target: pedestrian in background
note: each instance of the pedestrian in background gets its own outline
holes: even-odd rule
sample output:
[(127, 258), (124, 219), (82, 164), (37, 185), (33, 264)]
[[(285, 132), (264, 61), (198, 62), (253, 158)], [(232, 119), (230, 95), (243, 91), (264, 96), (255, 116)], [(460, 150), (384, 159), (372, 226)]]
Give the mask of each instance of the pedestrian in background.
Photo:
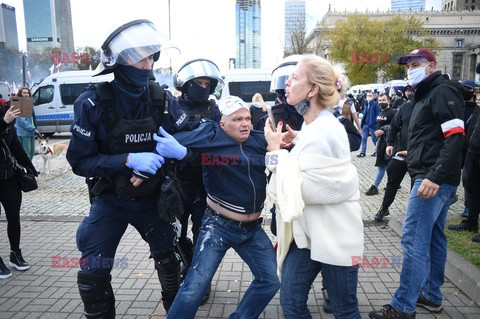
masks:
[[(377, 125), (376, 121), (377, 117), (381, 111), (379, 107), (377, 102), (373, 98), (374, 96), (372, 92), (366, 92), (366, 101), (362, 111), (363, 115), (361, 121), (362, 138), (361, 153), (358, 154), (357, 157), (365, 157), (367, 145), (368, 136), (370, 135), (373, 143), (376, 147), (377, 137), (375, 136), (375, 132)], [(371, 155), (376, 157), (376, 151)]]
[[(14, 120), (19, 118), (21, 110), (19, 109), (14, 110), (11, 108), (7, 109), (0, 109), (0, 201), (4, 208), (7, 221), (7, 233), (11, 249), (9, 266), (21, 271), (26, 271), (30, 266), (24, 259), (20, 247), (20, 237), (21, 233), (20, 218), (20, 209), (22, 201), (22, 194), (18, 178), (15, 172), (14, 165), (12, 158), (21, 165), (28, 168), (37, 176), (35, 168), (22, 147), (15, 133), (14, 124)], [(5, 265), (0, 257), (0, 279), (8, 278), (12, 276), (11, 272)]]
[[(39, 132), (35, 126), (34, 115), (33, 113), (32, 117), (19, 117), (16, 121), (16, 133), (24, 149), (30, 160), (32, 160), (35, 150), (35, 134)], [(26, 87), (22, 87), (17, 93), (17, 96), (22, 97), (32, 97), (30, 89)]]

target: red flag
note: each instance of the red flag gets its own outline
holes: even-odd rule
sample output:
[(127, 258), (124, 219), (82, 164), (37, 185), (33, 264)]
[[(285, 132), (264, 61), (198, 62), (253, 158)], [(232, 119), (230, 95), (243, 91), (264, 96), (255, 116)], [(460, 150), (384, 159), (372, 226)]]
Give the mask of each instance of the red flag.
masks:
[(31, 77), (31, 74), (29, 70), (27, 73), (27, 77), (30, 81)]
[(56, 67), (57, 71), (57, 74), (59, 72), (62, 65), (60, 62)]

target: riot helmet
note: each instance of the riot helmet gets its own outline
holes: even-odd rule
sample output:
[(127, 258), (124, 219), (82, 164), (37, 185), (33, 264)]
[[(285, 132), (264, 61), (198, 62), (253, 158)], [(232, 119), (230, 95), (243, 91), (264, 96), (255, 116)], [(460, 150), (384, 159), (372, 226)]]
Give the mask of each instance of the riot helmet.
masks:
[(279, 90), (285, 90), (286, 86), (286, 81), (293, 72), (301, 56), (299, 55), (293, 55), (284, 59), (281, 64), (278, 65), (272, 72), (270, 90), (271, 92), (275, 92)]
[(175, 52), (180, 50), (171, 43), (171, 42), (159, 32), (151, 21), (142, 19), (129, 22), (119, 27), (110, 34), (102, 45), (101, 62), (97, 68), (96, 75), (104, 74), (112, 72), (118, 64), (127, 65), (131, 65), (140, 61), (149, 56), (153, 55), (155, 61), (159, 60), (160, 51), (172, 48)]
[(187, 93), (187, 83), (192, 80), (196, 78), (209, 78), (211, 81), (210, 87), (209, 94), (213, 94), (216, 90), (220, 91), (224, 87), (224, 82), (220, 74), (218, 66), (212, 61), (207, 59), (200, 58), (198, 59), (191, 60), (183, 64), (173, 76), (173, 84), (175, 88), (183, 93)]

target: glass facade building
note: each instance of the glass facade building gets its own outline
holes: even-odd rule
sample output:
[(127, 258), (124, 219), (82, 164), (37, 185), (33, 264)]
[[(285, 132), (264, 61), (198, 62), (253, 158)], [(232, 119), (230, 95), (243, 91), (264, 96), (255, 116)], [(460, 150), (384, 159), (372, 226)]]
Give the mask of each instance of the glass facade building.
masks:
[(235, 68), (261, 68), (261, 7), (260, 0), (236, 0), (236, 53)]
[(391, 11), (424, 11), (425, 9), (425, 0), (391, 0)]
[(18, 51), (19, 49), (18, 37), (16, 20), (15, 9), (14, 7), (1, 3), (0, 22), (0, 43), (4, 44), (8, 48), (14, 49)]
[(72, 22), (70, 0), (23, 0), (27, 43), (27, 51), (30, 52), (34, 51), (38, 52), (47, 47), (58, 47), (63, 52), (70, 53), (74, 52)]
[(293, 33), (299, 31), (305, 31), (306, 16), (305, 5), (305, 1), (286, 0), (285, 5), (285, 28), (284, 47), (287, 52), (291, 50), (293, 46), (291, 41)]

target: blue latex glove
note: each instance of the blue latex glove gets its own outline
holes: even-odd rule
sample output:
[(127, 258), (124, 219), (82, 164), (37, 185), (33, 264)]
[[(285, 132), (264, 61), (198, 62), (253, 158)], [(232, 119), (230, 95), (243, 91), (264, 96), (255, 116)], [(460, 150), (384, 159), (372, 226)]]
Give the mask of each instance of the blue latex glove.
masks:
[(187, 148), (180, 144), (173, 136), (168, 133), (160, 126), (159, 131), (163, 137), (161, 137), (156, 134), (155, 133), (153, 137), (156, 142), (157, 140), (156, 152), (162, 156), (168, 158), (173, 158), (179, 160), (183, 159), (187, 152)]
[(143, 152), (139, 153), (129, 153), (127, 166), (130, 168), (139, 171), (148, 173), (153, 175), (156, 174), (157, 170), (162, 166), (165, 161), (163, 157), (155, 153), (151, 152)]

